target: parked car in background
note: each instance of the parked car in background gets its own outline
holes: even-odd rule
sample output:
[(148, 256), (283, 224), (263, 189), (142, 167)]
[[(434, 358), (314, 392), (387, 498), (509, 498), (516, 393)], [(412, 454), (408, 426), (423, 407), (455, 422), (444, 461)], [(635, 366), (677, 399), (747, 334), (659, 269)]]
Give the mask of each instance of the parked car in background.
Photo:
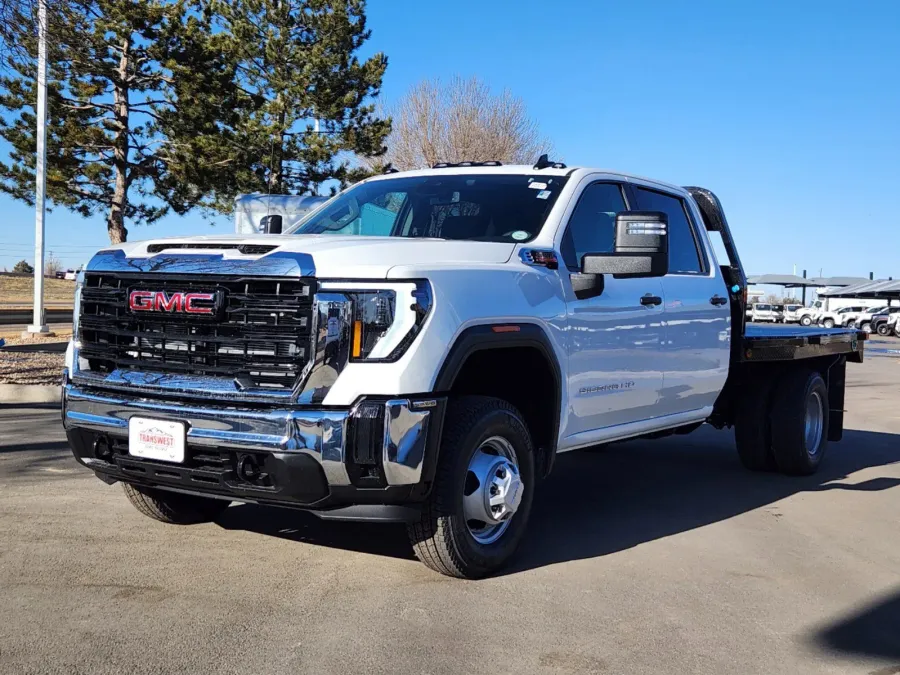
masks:
[(803, 326), (809, 326), (817, 322), (818, 316), (823, 310), (823, 302), (820, 300), (816, 300), (811, 306), (800, 309), (797, 313), (799, 323)]
[(818, 319), (818, 323), (827, 328), (831, 328), (844, 325), (849, 318), (857, 316), (861, 312), (865, 311), (866, 307), (862, 306), (848, 306), (836, 311), (826, 311), (821, 313)]
[(784, 306), (782, 321), (785, 323), (799, 323), (801, 319), (800, 314), (801, 310), (805, 309), (802, 304), (788, 304)]
[(752, 306), (750, 320), (754, 322), (770, 322), (775, 323), (777, 320), (777, 313), (772, 304), (764, 303), (757, 303)]
[(783, 322), (784, 316), (784, 304), (773, 304), (772, 306), (773, 312), (775, 316), (775, 322)]
[(874, 315), (879, 314), (883, 311), (887, 311), (888, 307), (886, 305), (881, 307), (863, 309), (861, 312), (848, 312), (846, 316), (842, 319), (842, 325), (851, 328), (859, 328), (867, 332), (871, 332), (871, 320)]
[(866, 299), (831, 297), (822, 297), (814, 302), (810, 307), (801, 309), (799, 313), (801, 326), (808, 326), (817, 323), (824, 324), (825, 314), (831, 314), (833, 319), (837, 312), (846, 308), (860, 308), (865, 309), (883, 306), (883, 301)]
[(889, 327), (888, 335), (892, 332), (898, 337), (900, 337), (900, 313), (896, 313), (890, 317), (888, 321)]
[(873, 316), (871, 322), (871, 332), (884, 336), (888, 335), (892, 332), (894, 324), (900, 312), (900, 307), (890, 307)]

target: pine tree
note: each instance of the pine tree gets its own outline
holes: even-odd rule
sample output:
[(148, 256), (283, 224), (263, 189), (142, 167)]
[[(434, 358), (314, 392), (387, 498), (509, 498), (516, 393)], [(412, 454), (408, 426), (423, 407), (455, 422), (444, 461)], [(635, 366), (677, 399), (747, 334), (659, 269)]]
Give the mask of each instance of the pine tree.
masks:
[[(359, 170), (350, 167), (350, 155), (377, 156), (384, 153), (384, 140), (390, 130), (390, 121), (376, 117), (372, 98), (378, 95), (388, 59), (379, 53), (361, 62), (356, 53), (370, 36), (365, 19), (365, 0), (199, 0), (198, 11), (211, 20), (215, 35), (236, 70), (235, 86), (228, 105), (218, 105), (228, 111), (219, 116), (218, 126), (212, 133), (188, 135), (178, 126), (183, 120), (174, 117), (166, 127), (167, 136), (179, 139), (179, 148), (209, 158), (208, 170), (219, 175), (202, 177), (190, 174), (197, 169), (182, 161), (185, 183), (214, 183), (218, 188), (204, 203), (221, 212), (231, 212), (236, 194), (252, 192), (315, 194), (324, 182), (334, 179), (344, 184), (359, 178)], [(225, 91), (221, 86), (208, 92), (211, 100)]]
[[(152, 223), (171, 209), (184, 214), (217, 186), (209, 184), (181, 182), (186, 173), (180, 161), (203, 162), (204, 157), (190, 157), (165, 135), (164, 122), (176, 114), (183, 118), (181, 133), (201, 133), (215, 126), (216, 108), (204, 106), (210, 95), (191, 97), (201, 76), (209, 75), (208, 89), (223, 88), (215, 94), (215, 102), (226, 105), (233, 72), (216, 52), (209, 27), (197, 12), (190, 12), (185, 0), (76, 0), (51, 3), (48, 88), (47, 195), (51, 204), (67, 207), (84, 216), (105, 213), (111, 243), (123, 242), (127, 236), (126, 223)], [(23, 21), (9, 23), (3, 41), (17, 46), (6, 55), (7, 74), (0, 79), (0, 108), (9, 112), (0, 119), (0, 136), (10, 144), (9, 164), (0, 163), (0, 190), (26, 202), (33, 203), (35, 156), (36, 57), (37, 47), (33, 17), (22, 17)], [(213, 179), (215, 174), (192, 168), (190, 176)]]

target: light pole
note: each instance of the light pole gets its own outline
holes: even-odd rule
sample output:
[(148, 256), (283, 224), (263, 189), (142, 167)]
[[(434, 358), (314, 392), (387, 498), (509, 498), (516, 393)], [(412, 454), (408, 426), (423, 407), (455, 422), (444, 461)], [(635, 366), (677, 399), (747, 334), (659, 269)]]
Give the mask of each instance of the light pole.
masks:
[(47, 7), (46, 0), (38, 0), (38, 26), (39, 36), (37, 84), (38, 88), (37, 105), (37, 117), (36, 184), (35, 205), (36, 203), (33, 323), (27, 327), (27, 333), (32, 334), (49, 333), (49, 327), (44, 321), (44, 228), (46, 176), (45, 172), (46, 158), (47, 78)]

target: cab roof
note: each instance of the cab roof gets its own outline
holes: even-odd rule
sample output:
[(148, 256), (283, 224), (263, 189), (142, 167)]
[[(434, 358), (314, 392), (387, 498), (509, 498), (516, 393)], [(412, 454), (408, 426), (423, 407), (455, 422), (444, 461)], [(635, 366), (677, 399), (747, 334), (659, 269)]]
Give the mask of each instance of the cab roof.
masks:
[(536, 169), (533, 165), (521, 164), (523, 165), (475, 166), (452, 166), (387, 173), (372, 177), (366, 180), (386, 180), (402, 177), (417, 177), (447, 175), (516, 175), (539, 176), (570, 176), (579, 179), (590, 174), (600, 174), (627, 182), (636, 181), (651, 183), (676, 192), (684, 192), (684, 188), (679, 186), (654, 179), (607, 169), (584, 167), (572, 167)]

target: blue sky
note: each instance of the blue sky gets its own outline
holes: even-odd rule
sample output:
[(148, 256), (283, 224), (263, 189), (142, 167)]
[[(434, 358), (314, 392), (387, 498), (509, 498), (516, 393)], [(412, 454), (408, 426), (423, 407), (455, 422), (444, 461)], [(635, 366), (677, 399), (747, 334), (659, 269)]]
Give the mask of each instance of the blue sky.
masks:
[[(382, 96), (390, 103), (421, 78), (478, 75), (495, 89), (508, 88), (523, 99), (566, 163), (622, 170), (672, 182), (709, 187), (721, 197), (749, 273), (790, 273), (795, 265), (816, 275), (900, 276), (900, 212), (895, 203), (900, 173), (900, 1), (880, 0), (852, 3), (831, 0), (656, 2), (464, 0), (425, 3), (420, 0), (369, 0), (369, 23), (374, 33), (366, 51), (383, 50), (390, 58)], [(47, 245), (71, 267), (80, 263), (107, 241), (103, 217), (87, 220), (58, 209), (47, 216)], [(0, 269), (32, 254), (34, 210), (1, 196)], [(214, 226), (198, 215), (172, 216), (153, 226), (130, 228), (132, 238), (232, 231), (231, 221), (223, 218)]]

